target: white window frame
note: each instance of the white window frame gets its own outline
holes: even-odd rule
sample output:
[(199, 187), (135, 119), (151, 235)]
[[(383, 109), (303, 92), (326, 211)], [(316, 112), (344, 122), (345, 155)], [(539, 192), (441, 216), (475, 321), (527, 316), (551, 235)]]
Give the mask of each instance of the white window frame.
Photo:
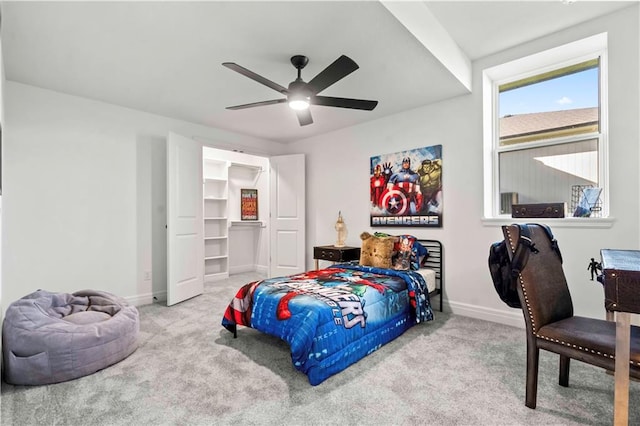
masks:
[[(484, 223), (504, 223), (505, 219), (514, 220), (508, 215), (500, 214), (499, 175), (499, 153), (514, 150), (597, 138), (599, 155), (599, 186), (603, 188), (602, 199), (602, 218), (577, 218), (569, 217), (552, 221), (588, 223), (610, 226), (609, 204), (608, 129), (608, 82), (607, 33), (602, 33), (503, 64), (485, 69), (482, 74), (483, 94), (483, 142), (484, 180)], [(499, 85), (536, 75), (595, 58), (600, 58), (600, 84), (599, 97), (600, 119), (599, 132), (519, 144), (515, 147), (511, 146), (499, 147)], [(572, 212), (567, 212), (570, 217)]]

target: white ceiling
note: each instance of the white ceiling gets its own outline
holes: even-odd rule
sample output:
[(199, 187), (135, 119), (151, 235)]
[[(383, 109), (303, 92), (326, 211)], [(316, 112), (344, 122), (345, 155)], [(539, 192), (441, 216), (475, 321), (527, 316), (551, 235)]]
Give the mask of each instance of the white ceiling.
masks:
[[(379, 118), (466, 93), (468, 89), (431, 52), (406, 27), (416, 30), (404, 20), (400, 22), (382, 3), (375, 1), (264, 1), (92, 2), (23, 2), (3, 1), (1, 5), (2, 19), (2, 46), (6, 79), (187, 121), (281, 142), (297, 140)], [(419, 3), (437, 19), (464, 56), (471, 61), (630, 5), (638, 2), (578, 1), (570, 4), (556, 0), (522, 2), (448, 1)], [(221, 62), (235, 62), (285, 87), (296, 77), (296, 70), (288, 60), (294, 54), (304, 54), (311, 59), (301, 75), (307, 82), (342, 54), (349, 55), (361, 68), (323, 91), (321, 95), (378, 100), (380, 105), (372, 112), (317, 106), (311, 106), (314, 124), (300, 127), (293, 111), (284, 104), (234, 111), (226, 110), (227, 106), (280, 98), (280, 94), (222, 66)]]

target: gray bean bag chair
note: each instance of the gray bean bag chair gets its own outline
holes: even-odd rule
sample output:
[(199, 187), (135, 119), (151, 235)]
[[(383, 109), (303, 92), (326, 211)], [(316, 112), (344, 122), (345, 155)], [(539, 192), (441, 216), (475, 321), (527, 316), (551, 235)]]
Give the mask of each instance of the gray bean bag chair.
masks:
[(88, 375), (123, 360), (136, 350), (139, 327), (139, 317), (137, 309), (118, 296), (102, 291), (84, 290), (72, 294), (56, 293), (39, 290), (16, 301), (8, 307), (3, 325), (3, 334), (4, 378), (7, 383), (19, 385), (37, 385), (61, 382)]

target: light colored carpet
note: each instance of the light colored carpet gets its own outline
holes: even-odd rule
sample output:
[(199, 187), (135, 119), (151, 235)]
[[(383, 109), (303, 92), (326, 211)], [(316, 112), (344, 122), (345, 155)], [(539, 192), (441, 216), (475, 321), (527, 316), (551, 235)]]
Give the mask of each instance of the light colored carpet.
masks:
[[(205, 294), (171, 307), (156, 304), (140, 307), (141, 325), (139, 349), (127, 359), (95, 374), (65, 383), (34, 387), (13, 386), (2, 383), (1, 425), (218, 425), (285, 424), (388, 425), (610, 425), (613, 418), (613, 377), (598, 369), (572, 360), (569, 389), (558, 385), (558, 356), (541, 351), (537, 410), (530, 410), (524, 406), (525, 378), (525, 330), (436, 311), (435, 321), (416, 326), (394, 341), (319, 385), (310, 386), (305, 375), (293, 369), (287, 345), (277, 339), (246, 328), (240, 328), (237, 340), (219, 324), (224, 310), (240, 285), (261, 277), (252, 272), (207, 285)], [(629, 425), (640, 425), (640, 383), (631, 382)]]

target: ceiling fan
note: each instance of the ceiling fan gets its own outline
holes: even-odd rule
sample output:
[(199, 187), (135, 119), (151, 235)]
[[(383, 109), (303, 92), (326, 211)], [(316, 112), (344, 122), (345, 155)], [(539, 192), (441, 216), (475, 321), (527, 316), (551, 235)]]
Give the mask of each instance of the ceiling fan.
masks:
[(378, 101), (322, 96), (318, 96), (319, 93), (359, 68), (357, 64), (344, 54), (328, 66), (309, 82), (305, 82), (301, 77), (301, 70), (308, 64), (309, 58), (300, 54), (291, 57), (291, 63), (297, 70), (297, 78), (289, 84), (286, 88), (239, 65), (232, 62), (226, 62), (222, 65), (283, 94), (286, 98), (257, 102), (229, 107), (225, 109), (236, 110), (283, 103), (288, 102), (289, 106), (295, 110), (301, 126), (312, 124), (313, 120), (308, 105), (315, 105), (365, 110), (371, 111), (377, 106)]

